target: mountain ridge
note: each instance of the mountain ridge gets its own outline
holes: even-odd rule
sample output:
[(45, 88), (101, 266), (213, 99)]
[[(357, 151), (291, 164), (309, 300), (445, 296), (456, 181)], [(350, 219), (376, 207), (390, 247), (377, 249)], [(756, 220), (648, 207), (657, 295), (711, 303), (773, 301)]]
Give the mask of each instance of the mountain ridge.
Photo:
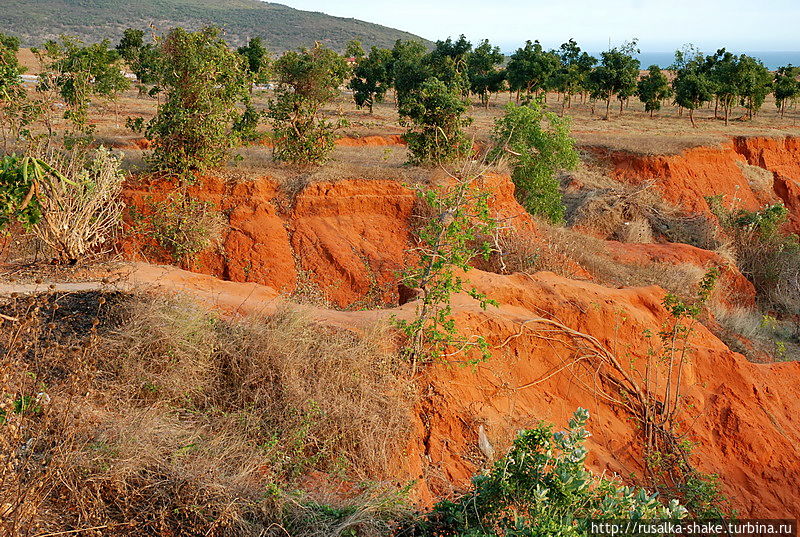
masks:
[(93, 42), (105, 39), (118, 40), (124, 30), (129, 27), (145, 29), (152, 26), (157, 32), (163, 32), (177, 25), (192, 30), (213, 24), (224, 29), (226, 39), (233, 45), (243, 44), (251, 37), (260, 36), (274, 53), (312, 44), (317, 41), (337, 50), (343, 50), (349, 40), (358, 39), (367, 47), (374, 45), (388, 47), (398, 39), (414, 39), (429, 43), (425, 39), (407, 32), (351, 18), (336, 17), (319, 12), (303, 11), (282, 4), (250, 0), (138, 0), (134, 2), (121, 0), (4, 0), (5, 8), (0, 11), (0, 31), (19, 37), (24, 46), (36, 45), (63, 34), (75, 36), (87, 42)]

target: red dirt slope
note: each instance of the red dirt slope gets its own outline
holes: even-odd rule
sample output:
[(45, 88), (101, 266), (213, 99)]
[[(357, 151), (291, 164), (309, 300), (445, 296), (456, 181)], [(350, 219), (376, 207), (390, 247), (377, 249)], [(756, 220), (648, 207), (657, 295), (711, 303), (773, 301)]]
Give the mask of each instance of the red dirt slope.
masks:
[[(611, 289), (588, 282), (573, 281), (550, 273), (504, 276), (473, 270), (467, 276), (471, 283), (501, 304), (484, 312), (474, 300), (462, 294), (454, 299), (454, 313), (464, 330), (484, 335), (493, 347), (491, 359), (474, 367), (455, 363), (440, 363), (429, 367), (420, 380), (421, 398), (414, 411), (416, 426), (405, 450), (400, 454), (394, 475), (400, 483), (419, 478), (413, 495), (426, 504), (468, 484), (471, 476), (487, 461), (478, 449), (477, 429), (482, 424), (496, 453), (502, 454), (518, 429), (533, 426), (541, 419), (560, 425), (580, 405), (592, 411), (589, 467), (598, 472), (612, 472), (628, 478), (631, 474), (642, 475), (641, 441), (630, 417), (592, 391), (600, 386), (591, 372), (577, 364), (575, 347), (566, 344), (557, 332), (536, 330), (541, 327), (529, 320), (539, 318), (555, 319), (571, 328), (594, 336), (628, 368), (634, 378), (639, 378), (651, 342), (644, 333), (657, 333), (671, 317), (661, 304), (665, 292), (658, 287)], [(693, 460), (702, 471), (719, 473), (724, 489), (743, 517), (797, 517), (800, 513), (800, 399), (796, 395), (796, 380), (800, 372), (800, 363), (754, 364), (732, 351), (699, 323), (691, 338), (691, 358), (683, 368), (681, 390), (685, 397), (684, 420), (691, 439), (699, 442)], [(273, 310), (283, 301), (273, 290), (259, 285), (228, 282), (167, 267), (135, 266), (129, 281), (193, 295), (205, 303), (228, 311), (265, 313)], [(395, 309), (347, 312), (310, 308), (310, 313), (317, 321), (355, 329), (393, 315), (413, 315), (414, 302)], [(663, 385), (662, 376), (654, 384)]]
[[(798, 199), (800, 176), (800, 137), (773, 138), (751, 137), (738, 137), (718, 147), (699, 147), (690, 149), (676, 155), (660, 156), (643, 156), (620, 152), (597, 152), (598, 157), (611, 163), (613, 175), (619, 179), (636, 184), (649, 180), (655, 180), (666, 201), (690, 211), (710, 212), (704, 197), (720, 194), (724, 195), (727, 201), (739, 208), (754, 210), (781, 199), (790, 210), (793, 230), (800, 231), (800, 203)], [(760, 167), (773, 173), (775, 183), (763, 190), (749, 183), (739, 164), (746, 164)]]

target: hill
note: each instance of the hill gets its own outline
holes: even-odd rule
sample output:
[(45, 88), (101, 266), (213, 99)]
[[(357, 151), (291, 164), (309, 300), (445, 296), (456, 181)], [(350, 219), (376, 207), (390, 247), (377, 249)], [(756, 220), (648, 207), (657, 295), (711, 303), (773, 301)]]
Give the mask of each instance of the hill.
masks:
[(298, 10), (284, 5), (253, 0), (138, 0), (134, 2), (123, 0), (3, 0), (4, 7), (0, 12), (0, 31), (19, 37), (24, 45), (31, 46), (63, 34), (74, 35), (86, 41), (93, 42), (108, 38), (116, 41), (127, 27), (146, 28), (152, 24), (159, 32), (178, 25), (192, 30), (211, 24), (223, 27), (227, 40), (234, 45), (242, 44), (250, 37), (260, 36), (276, 52), (312, 44), (316, 40), (341, 51), (349, 40), (358, 39), (365, 45), (391, 46), (397, 39), (422, 39), (410, 33), (350, 18), (333, 17), (322, 13)]

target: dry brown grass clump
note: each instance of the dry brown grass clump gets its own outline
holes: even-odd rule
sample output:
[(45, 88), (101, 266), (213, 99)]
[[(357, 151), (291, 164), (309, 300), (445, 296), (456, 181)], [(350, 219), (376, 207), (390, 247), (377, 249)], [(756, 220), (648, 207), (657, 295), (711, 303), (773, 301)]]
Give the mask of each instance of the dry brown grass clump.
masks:
[(0, 428), (0, 533), (23, 536), (96, 527), (104, 535), (305, 535), (373, 534), (405, 513), (396, 487), (351, 485), (348, 495), (332, 497), (295, 493), (309, 472), (323, 472), (333, 480), (380, 479), (388, 467), (409, 426), (409, 390), (377, 327), (360, 335), (319, 326), (288, 310), (267, 318), (226, 321), (190, 303), (168, 299), (91, 294), (13, 299), (2, 310), (7, 319), (0, 328), (0, 387), (3, 424)]
[(287, 196), (292, 198), (301, 192), (307, 185), (315, 183), (333, 183), (346, 180), (391, 180), (406, 184), (416, 184), (426, 180), (431, 171), (422, 168), (406, 165), (407, 153), (405, 147), (399, 146), (373, 147), (349, 147), (337, 146), (330, 156), (330, 160), (320, 166), (302, 167), (271, 161), (271, 149), (256, 145), (237, 149), (238, 153), (242, 158), (232, 162), (226, 167), (219, 170), (220, 176), (236, 181), (242, 181), (267, 176), (273, 179)]
[(660, 236), (671, 242), (679, 242), (711, 250), (718, 248), (721, 244), (718, 234), (718, 227), (712, 219), (704, 215), (688, 215), (666, 203), (652, 181), (637, 185), (628, 185), (614, 180), (596, 169), (583, 167), (579, 172), (563, 177), (565, 183), (576, 181), (583, 187), (578, 190), (567, 189), (564, 199), (567, 210), (567, 221), (570, 226), (581, 228), (606, 239), (629, 243), (647, 243), (656, 242), (655, 238)]
[(738, 164), (751, 189), (756, 193), (764, 193), (770, 197), (774, 195), (773, 184), (774, 180), (772, 172), (761, 167), (748, 164), (739, 160)]
[(529, 274), (542, 271), (552, 272), (567, 277), (575, 277), (577, 266), (573, 260), (577, 243), (569, 240), (561, 241), (543, 240), (539, 237), (512, 229), (500, 231), (490, 242), (494, 247), (488, 259), (479, 258), (475, 260), (476, 268), (500, 274), (524, 273)]
[(775, 318), (754, 308), (738, 307), (728, 307), (715, 303), (711, 303), (711, 313), (715, 322), (710, 325), (713, 332), (731, 349), (744, 355), (751, 361), (757, 362), (796, 359), (800, 356), (800, 335), (796, 323)]

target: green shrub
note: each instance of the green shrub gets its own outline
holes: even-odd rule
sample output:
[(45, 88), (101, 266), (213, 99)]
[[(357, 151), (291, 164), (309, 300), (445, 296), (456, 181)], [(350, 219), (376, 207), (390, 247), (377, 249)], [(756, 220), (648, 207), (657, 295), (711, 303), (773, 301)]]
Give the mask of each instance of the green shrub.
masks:
[(510, 103), (506, 108), (504, 116), (495, 121), (493, 139), (494, 147), (490, 156), (495, 160), (507, 156), (511, 161), (513, 169), (512, 178), (517, 188), (517, 197), (523, 206), (532, 214), (542, 216), (555, 223), (563, 221), (565, 210), (556, 173), (560, 170), (573, 170), (579, 162), (579, 156), (575, 148), (575, 141), (569, 134), (569, 120), (547, 111), (536, 101), (520, 106)]
[(0, 159), (0, 230), (4, 230), (6, 226), (15, 221), (29, 228), (41, 219), (41, 209), (38, 199), (34, 196), (35, 190), (35, 181), (39, 180), (47, 172), (42, 166), (43, 162), (31, 158), (14, 155), (7, 155)]
[(740, 271), (753, 283), (760, 298), (769, 307), (773, 307), (791, 313), (800, 313), (800, 241), (796, 234), (785, 234), (781, 230), (788, 218), (788, 210), (780, 203), (769, 206), (757, 211), (733, 210), (724, 207), (721, 196), (705, 198), (712, 211), (731, 240)]
[(143, 212), (132, 209), (132, 214), (135, 232), (153, 239), (157, 244), (171, 255), (174, 260), (186, 266), (190, 266), (195, 255), (220, 241), (227, 224), (222, 214), (215, 210), (212, 203), (193, 199), (183, 192), (174, 192), (163, 200), (157, 201), (149, 200)]
[(267, 116), (272, 120), (274, 148), (273, 156), (275, 160), (305, 165), (323, 162), (334, 146), (334, 134), (338, 125), (321, 116), (322, 107), (337, 96), (341, 85), (348, 73), (347, 62), (335, 52), (317, 43), (312, 49), (286, 52), (273, 64), (278, 81), (274, 99), (270, 100)]
[(470, 492), (452, 501), (441, 501), (417, 528), (419, 535), (484, 537), (497, 536), (587, 536), (587, 519), (625, 519), (634, 518), (664, 520), (683, 519), (688, 511), (675, 500), (663, 504), (657, 495), (604, 478), (595, 476), (585, 469), (586, 448), (583, 443), (591, 434), (584, 428), (589, 416), (588, 410), (578, 408), (570, 422), (568, 431), (552, 432), (552, 426), (543, 424), (519, 434), (507, 455), (495, 463), (489, 474), (476, 476)]
[(217, 28), (207, 28), (197, 32), (188, 32), (180, 27), (169, 32), (161, 44), (161, 65), (159, 71), (159, 86), (165, 91), (165, 100), (159, 107), (156, 115), (148, 124), (147, 137), (152, 140), (154, 152), (149, 159), (159, 170), (181, 174), (193, 170), (200, 170), (222, 163), (227, 156), (227, 150), (237, 141), (233, 131), (234, 122), (240, 117), (235, 104), (248, 97), (247, 80), (242, 56), (229, 49)]
[(469, 153), (470, 143), (462, 129), (471, 121), (462, 117), (469, 104), (462, 97), (460, 88), (449, 86), (436, 78), (429, 78), (418, 88), (410, 92), (402, 101), (399, 110), (402, 125), (407, 126), (408, 130), (404, 136), (407, 143), (411, 162), (417, 164), (433, 164), (449, 162)]

